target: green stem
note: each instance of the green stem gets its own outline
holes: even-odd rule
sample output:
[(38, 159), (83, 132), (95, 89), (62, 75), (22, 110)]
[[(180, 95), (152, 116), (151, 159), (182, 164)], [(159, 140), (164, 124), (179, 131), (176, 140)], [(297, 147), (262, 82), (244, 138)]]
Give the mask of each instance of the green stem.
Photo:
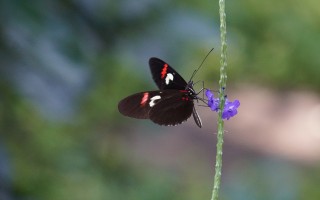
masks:
[(223, 141), (224, 129), (224, 122), (222, 118), (222, 112), (224, 108), (225, 99), (225, 95), (224, 91), (226, 87), (227, 76), (226, 72), (227, 62), (227, 51), (226, 28), (226, 21), (225, 4), (225, 0), (219, 0), (220, 25), (221, 50), (220, 67), (220, 77), (219, 84), (220, 88), (219, 90), (220, 108), (218, 116), (218, 126), (217, 141), (216, 150), (217, 148), (216, 159), (215, 170), (214, 183), (211, 200), (218, 200), (221, 180), (222, 168)]

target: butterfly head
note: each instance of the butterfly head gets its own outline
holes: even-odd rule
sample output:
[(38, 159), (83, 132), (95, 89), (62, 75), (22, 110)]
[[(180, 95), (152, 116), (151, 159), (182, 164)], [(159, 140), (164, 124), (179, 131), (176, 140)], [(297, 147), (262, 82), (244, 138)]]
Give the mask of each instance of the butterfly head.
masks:
[(194, 84), (192, 80), (190, 81), (189, 81), (185, 89), (187, 92), (189, 97), (191, 97), (193, 99), (198, 99), (197, 94), (194, 89), (194, 87), (193, 89)]

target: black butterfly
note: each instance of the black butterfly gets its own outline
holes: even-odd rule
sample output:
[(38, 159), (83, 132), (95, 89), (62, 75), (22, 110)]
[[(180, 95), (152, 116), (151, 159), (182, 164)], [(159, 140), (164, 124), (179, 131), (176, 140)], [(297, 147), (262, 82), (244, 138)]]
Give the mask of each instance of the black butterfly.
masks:
[[(194, 107), (194, 100), (199, 99), (193, 88), (193, 81), (191, 80), (187, 83), (169, 64), (155, 57), (149, 59), (149, 64), (153, 78), (159, 89), (158, 91), (149, 91), (137, 93), (127, 97), (120, 101), (118, 105), (119, 112), (126, 116), (141, 119), (149, 119), (160, 125), (175, 125), (180, 124), (188, 119), (192, 113), (196, 123), (201, 129), (202, 123), (200, 118)], [(196, 70), (193, 75), (195, 74)]]

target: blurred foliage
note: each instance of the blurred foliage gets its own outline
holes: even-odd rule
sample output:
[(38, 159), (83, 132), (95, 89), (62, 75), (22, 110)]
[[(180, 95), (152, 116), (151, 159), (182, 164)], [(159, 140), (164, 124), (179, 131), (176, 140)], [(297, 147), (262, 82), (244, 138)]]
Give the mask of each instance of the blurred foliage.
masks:
[[(244, 2), (236, 1), (229, 2), (228, 12), (229, 32), (231, 35), (231, 49), (234, 41), (238, 45), (234, 51), (241, 52), (238, 60), (236, 66), (240, 66), (232, 76), (249, 77), (254, 82), (258, 82), (271, 85), (275, 87), (284, 89), (303, 88), (308, 88), (320, 91), (320, 80), (317, 78), (320, 73), (320, 60), (317, 54), (320, 43), (318, 39), (320, 31), (317, 20), (320, 12), (319, 3), (311, 0), (306, 1), (269, 1), (265, 2), (247, 1)], [(230, 57), (232, 58), (233, 51)]]
[[(154, 169), (130, 158), (130, 150), (122, 146), (122, 141), (131, 134), (129, 130), (119, 118), (117, 107), (118, 100), (128, 94), (145, 88), (149, 90), (155, 88), (147, 69), (147, 59), (151, 56), (161, 56), (175, 65), (188, 67), (183, 75), (191, 74), (209, 49), (214, 46), (216, 50), (204, 65), (197, 78), (205, 77), (206, 80), (218, 79), (219, 39), (217, 2), (201, 1), (131, 1), (127, 0), (115, 1), (74, 1), (70, 0), (58, 1), (35, 1), (5, 0), (0, 2), (0, 78), (1, 95), (0, 100), (0, 138), (9, 155), (8, 165), (12, 166), (12, 182), (0, 183), (10, 185), (6, 188), (13, 199), (140, 199), (208, 199), (211, 188), (210, 183), (202, 182), (189, 173), (185, 180), (178, 176), (173, 176), (164, 169)], [(320, 58), (317, 54), (320, 45), (318, 40), (320, 29), (318, 25), (320, 3), (316, 1), (227, 1), (227, 13), (229, 41), (229, 80), (231, 84), (246, 80), (250, 82), (270, 85), (277, 88), (287, 88), (306, 87), (319, 91)], [(309, 175), (301, 181), (302, 189), (301, 194), (309, 193), (308, 199), (316, 199), (320, 197), (315, 187), (319, 181), (318, 176)], [(55, 107), (46, 107), (45, 99), (55, 100), (67, 114), (60, 116)], [(0, 162), (6, 162), (1, 157)], [(247, 184), (254, 186), (254, 182)]]

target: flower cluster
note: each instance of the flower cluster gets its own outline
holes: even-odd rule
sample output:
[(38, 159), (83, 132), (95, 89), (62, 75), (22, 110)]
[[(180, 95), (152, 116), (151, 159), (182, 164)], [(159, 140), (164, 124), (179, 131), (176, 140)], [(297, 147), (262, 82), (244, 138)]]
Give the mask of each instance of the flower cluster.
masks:
[[(222, 118), (225, 119), (229, 120), (229, 119), (237, 114), (237, 109), (240, 105), (239, 99), (232, 102), (227, 99), (226, 99), (223, 112), (222, 113)], [(208, 99), (208, 106), (212, 109), (210, 110), (218, 112), (219, 110), (219, 106), (220, 102), (219, 98), (214, 98), (214, 94), (209, 90), (205, 90), (207, 91), (205, 93)]]

